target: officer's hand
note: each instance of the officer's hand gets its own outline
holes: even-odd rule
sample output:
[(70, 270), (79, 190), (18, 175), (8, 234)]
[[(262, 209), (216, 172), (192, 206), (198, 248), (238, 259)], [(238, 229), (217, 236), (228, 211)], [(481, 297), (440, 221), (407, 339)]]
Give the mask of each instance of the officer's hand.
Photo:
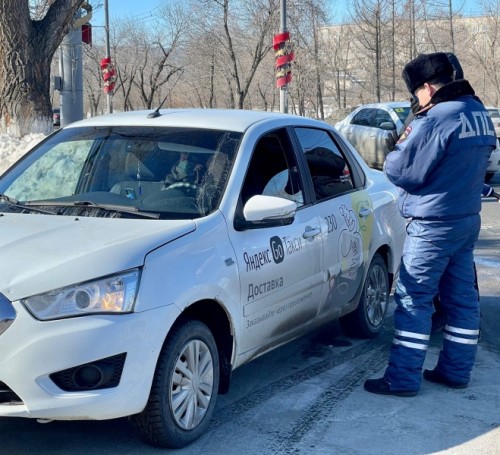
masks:
[(500, 194), (495, 192), (494, 190), (492, 194), (490, 195), (498, 200), (496, 201), (500, 203)]
[(387, 147), (389, 151), (393, 151), (398, 140), (399, 140), (399, 136), (397, 134), (396, 130), (389, 132), (389, 134), (385, 140), (386, 147)]

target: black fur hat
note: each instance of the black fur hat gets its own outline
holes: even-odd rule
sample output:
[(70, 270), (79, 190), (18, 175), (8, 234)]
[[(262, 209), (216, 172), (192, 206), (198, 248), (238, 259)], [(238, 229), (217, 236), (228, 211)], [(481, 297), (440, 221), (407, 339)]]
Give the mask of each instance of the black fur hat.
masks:
[(455, 70), (446, 53), (442, 52), (437, 52), (439, 53), (422, 54), (417, 57), (406, 65), (405, 65), (402, 76), (410, 93), (414, 93), (416, 89), (424, 84), (424, 83), (439, 79), (443, 82), (452, 82)]
[(464, 73), (461, 65), (456, 55), (450, 52), (446, 53), (448, 59), (452, 65), (455, 71), (454, 80), (463, 79), (464, 79)]

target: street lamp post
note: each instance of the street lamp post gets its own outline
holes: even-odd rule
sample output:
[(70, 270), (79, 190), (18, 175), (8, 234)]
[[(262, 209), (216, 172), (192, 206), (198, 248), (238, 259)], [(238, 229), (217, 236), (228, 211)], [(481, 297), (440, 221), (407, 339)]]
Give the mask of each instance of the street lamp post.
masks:
[[(280, 89), (280, 113), (288, 113), (287, 93), (288, 89), (288, 84), (284, 84)], [(284, 33), (287, 31), (286, 20), (286, 0), (280, 0), (280, 33)]]

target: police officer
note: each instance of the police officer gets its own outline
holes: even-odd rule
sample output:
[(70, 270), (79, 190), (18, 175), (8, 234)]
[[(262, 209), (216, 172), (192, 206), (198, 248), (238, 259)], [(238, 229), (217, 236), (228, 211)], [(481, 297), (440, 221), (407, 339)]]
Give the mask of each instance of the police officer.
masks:
[(383, 378), (366, 380), (364, 386), (367, 391), (378, 394), (410, 397), (417, 395), (421, 385), (423, 364), (429, 343), (434, 296), (439, 293), (442, 305), (447, 315), (443, 344), (436, 367), (432, 370), (424, 370), (424, 379), (454, 388), (462, 388), (468, 385), (476, 354), (480, 320), (478, 294), (474, 286), (473, 250), (480, 228), (481, 193), (489, 157), (496, 144), (494, 128), (488, 113), (466, 79), (455, 80), (455, 71), (445, 53), (421, 54), (406, 65), (403, 71), (403, 78), (411, 94), (418, 98), (420, 109), (397, 143), (394, 150), (388, 154), (384, 167), (385, 174), (399, 189), (399, 211), (408, 220), (407, 231), (399, 277), (394, 295), (397, 306), (394, 316), (395, 332), (388, 365)]

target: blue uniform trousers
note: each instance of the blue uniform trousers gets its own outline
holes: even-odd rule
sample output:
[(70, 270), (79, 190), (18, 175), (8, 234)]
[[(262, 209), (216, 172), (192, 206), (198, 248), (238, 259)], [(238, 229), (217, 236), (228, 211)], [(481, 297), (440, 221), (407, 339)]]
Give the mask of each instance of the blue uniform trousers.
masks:
[(431, 331), (431, 317), (433, 310), (433, 297), (439, 292), (443, 308), (447, 316), (443, 345), (436, 368), (444, 376), (450, 380), (459, 383), (468, 384), (476, 355), (480, 320), (478, 293), (474, 286), (473, 250), (479, 234), (480, 226), (480, 215), (475, 215), (454, 220), (438, 221), (412, 219), (408, 225), (399, 278), (394, 295), (397, 306), (394, 316), (395, 332), (388, 365), (384, 377), (390, 385), (391, 390), (419, 390), (422, 378), (422, 371)]

